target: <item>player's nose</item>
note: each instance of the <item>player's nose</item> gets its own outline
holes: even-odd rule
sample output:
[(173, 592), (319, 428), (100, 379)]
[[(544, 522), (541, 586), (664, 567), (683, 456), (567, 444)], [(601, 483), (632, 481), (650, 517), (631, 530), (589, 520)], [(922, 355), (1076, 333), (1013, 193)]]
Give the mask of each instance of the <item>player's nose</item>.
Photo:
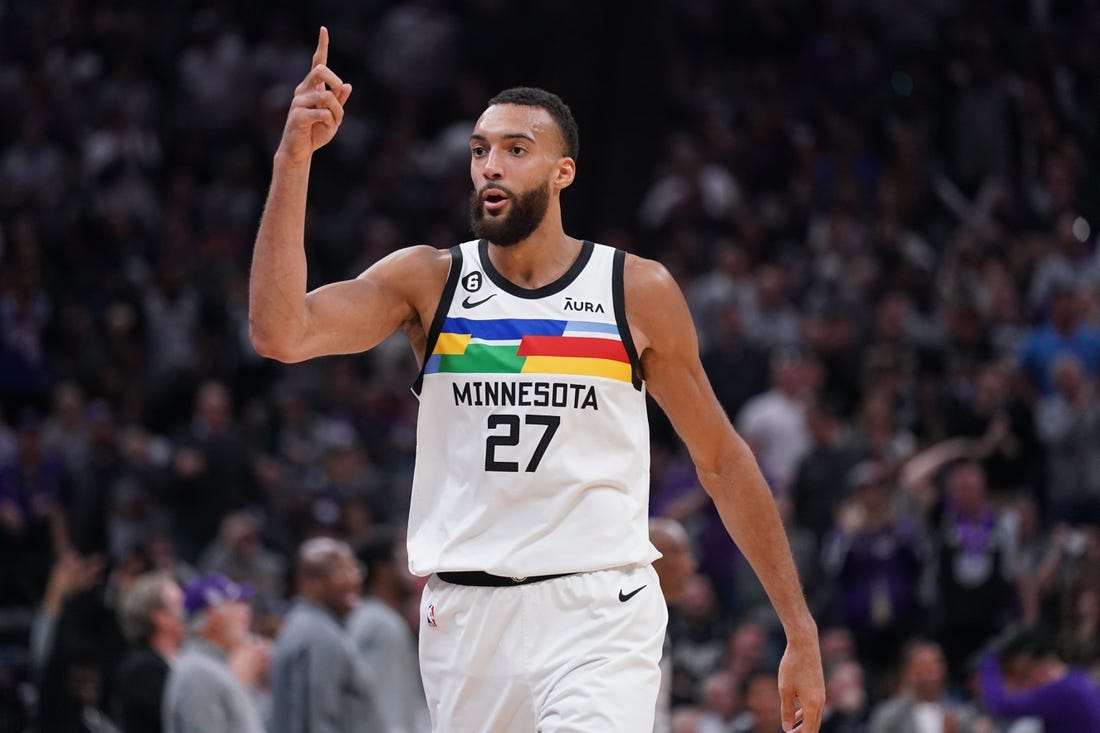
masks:
[(502, 177), (503, 171), (500, 162), (499, 154), (494, 151), (489, 151), (485, 157), (482, 172), (483, 177), (488, 180), (498, 180)]

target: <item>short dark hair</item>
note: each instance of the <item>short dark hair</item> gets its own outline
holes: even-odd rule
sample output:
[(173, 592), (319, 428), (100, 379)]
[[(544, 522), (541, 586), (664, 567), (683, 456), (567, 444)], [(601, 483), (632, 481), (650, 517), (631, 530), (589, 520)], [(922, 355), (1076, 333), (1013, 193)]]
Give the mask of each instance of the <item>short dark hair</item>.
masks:
[(1016, 630), (1008, 635), (1001, 650), (1001, 658), (1003, 662), (1019, 657), (1035, 660), (1058, 656), (1054, 644), (1049, 635), (1042, 629), (1035, 627), (1030, 627)]
[(515, 87), (500, 92), (489, 100), (488, 106), (499, 104), (510, 104), (543, 108), (548, 112), (559, 128), (563, 142), (563, 154), (576, 160), (579, 153), (579, 133), (576, 121), (568, 105), (557, 95), (540, 88), (528, 87)]

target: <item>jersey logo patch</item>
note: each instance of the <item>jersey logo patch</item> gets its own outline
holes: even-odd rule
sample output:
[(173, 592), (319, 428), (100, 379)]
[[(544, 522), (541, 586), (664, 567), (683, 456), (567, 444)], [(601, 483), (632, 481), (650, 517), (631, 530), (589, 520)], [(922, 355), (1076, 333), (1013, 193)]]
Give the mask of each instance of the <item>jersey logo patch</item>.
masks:
[(437, 623), (435, 617), (435, 609), (434, 604), (429, 604), (427, 611), (426, 618), (426, 623), (431, 627), (437, 627)]
[(596, 313), (605, 313), (602, 303), (595, 303), (587, 301), (575, 300), (571, 296), (566, 296), (563, 310), (570, 311)]
[(486, 302), (496, 295), (496, 293), (492, 293), (485, 298), (477, 301), (472, 301), (468, 295), (461, 303), (464, 308), (469, 309), (474, 308)]
[(462, 278), (462, 284), (465, 290), (469, 292), (477, 292), (480, 288), (482, 284), (482, 273), (476, 271), (468, 274)]
[(624, 603), (628, 601), (636, 595), (647, 586), (644, 585), (628, 593), (624, 594), (622, 590), (620, 589), (618, 596), (619, 601)]

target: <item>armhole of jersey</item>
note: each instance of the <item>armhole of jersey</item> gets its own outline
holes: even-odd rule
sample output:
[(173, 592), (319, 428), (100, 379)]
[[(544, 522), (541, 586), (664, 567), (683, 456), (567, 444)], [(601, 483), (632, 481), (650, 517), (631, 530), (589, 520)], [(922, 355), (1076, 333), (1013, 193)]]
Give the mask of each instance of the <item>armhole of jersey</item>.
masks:
[(449, 273), (427, 336), (421, 369), (411, 390), (419, 397), (426, 368), (437, 341), (450, 308), (462, 268), (462, 252), (458, 244), (450, 249), (451, 260)]
[(626, 316), (625, 301), (625, 251), (616, 249), (614, 253), (613, 263), (612, 286), (615, 316), (621, 339), (630, 361), (632, 382), (633, 386), (638, 390), (642, 389), (640, 362)]

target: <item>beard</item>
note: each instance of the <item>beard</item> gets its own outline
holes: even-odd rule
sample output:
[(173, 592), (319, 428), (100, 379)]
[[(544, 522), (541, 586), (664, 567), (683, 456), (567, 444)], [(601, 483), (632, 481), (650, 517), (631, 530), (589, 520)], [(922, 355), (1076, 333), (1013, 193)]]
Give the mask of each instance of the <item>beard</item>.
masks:
[(495, 184), (490, 184), (484, 187), (499, 189), (508, 195), (509, 209), (507, 215), (486, 215), (480, 191), (476, 191), (471, 194), (470, 206), (472, 232), (479, 238), (485, 239), (497, 246), (509, 247), (519, 243), (533, 233), (541, 223), (548, 209), (550, 197), (550, 188), (548, 181), (533, 189), (518, 195), (506, 188)]

